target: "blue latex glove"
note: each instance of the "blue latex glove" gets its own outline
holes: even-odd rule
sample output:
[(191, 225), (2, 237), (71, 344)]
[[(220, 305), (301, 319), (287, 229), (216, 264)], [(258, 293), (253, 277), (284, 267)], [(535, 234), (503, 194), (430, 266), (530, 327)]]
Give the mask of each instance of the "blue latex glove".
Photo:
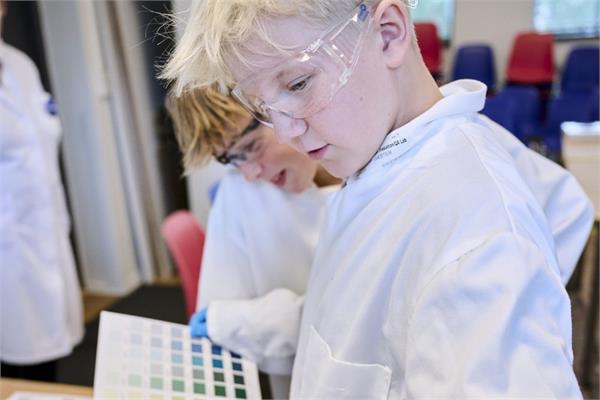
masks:
[(207, 308), (205, 307), (193, 314), (191, 318), (189, 323), (190, 331), (192, 337), (208, 337), (206, 315), (207, 317)]

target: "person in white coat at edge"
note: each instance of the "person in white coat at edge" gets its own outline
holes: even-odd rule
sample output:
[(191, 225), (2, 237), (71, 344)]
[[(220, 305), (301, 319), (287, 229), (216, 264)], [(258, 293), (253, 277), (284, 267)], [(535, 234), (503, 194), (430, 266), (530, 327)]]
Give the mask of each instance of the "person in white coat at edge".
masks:
[[(223, 87), (234, 85), (233, 92), (257, 119), (274, 127), (276, 135), (316, 159), (333, 175), (345, 178), (345, 185), (328, 203), (325, 223), (319, 240), (304, 301), (297, 354), (293, 368), (291, 397), (300, 399), (467, 398), (582, 398), (572, 367), (570, 300), (564, 287), (551, 228), (545, 213), (510, 154), (493, 132), (499, 127), (478, 114), (485, 102), (486, 85), (463, 79), (438, 88), (425, 66), (417, 46), (407, 4), (400, 0), (271, 2), (207, 0), (196, 4), (181, 40), (161, 76), (175, 81), (175, 91), (218, 83)], [(582, 200), (569, 213), (577, 214), (583, 231), (591, 225), (590, 201)]]
[(190, 91), (177, 98), (168, 97), (167, 104), (184, 157), (184, 164), (188, 171), (213, 156), (220, 162), (237, 167), (222, 178), (208, 219), (197, 301), (197, 312), (190, 321), (193, 336), (208, 336), (213, 341), (258, 363), (259, 369), (270, 374), (272, 396), (279, 398), (287, 396), (300, 319), (301, 306), (323, 216), (325, 200), (339, 182), (318, 169), (318, 164), (289, 146), (276, 143), (272, 130), (253, 119), (237, 101), (212, 89)]
[[(56, 376), (56, 360), (69, 354), (83, 336), (83, 321), (81, 297), (69, 236), (70, 224), (58, 164), (58, 156), (61, 127), (50, 95), (43, 90), (36, 66), (25, 54), (0, 40), (0, 286), (0, 371), (2, 376), (53, 381)], [(0, 2), (3, 14), (5, 5)]]

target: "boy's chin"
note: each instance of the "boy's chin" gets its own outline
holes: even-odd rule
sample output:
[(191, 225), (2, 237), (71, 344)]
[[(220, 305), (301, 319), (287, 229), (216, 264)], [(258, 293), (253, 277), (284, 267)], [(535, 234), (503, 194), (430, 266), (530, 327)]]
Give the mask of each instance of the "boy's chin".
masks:
[(323, 168), (331, 175), (334, 177), (342, 180), (353, 175), (357, 170), (353, 169), (348, 165), (339, 165), (341, 164), (331, 160), (322, 160), (320, 163)]

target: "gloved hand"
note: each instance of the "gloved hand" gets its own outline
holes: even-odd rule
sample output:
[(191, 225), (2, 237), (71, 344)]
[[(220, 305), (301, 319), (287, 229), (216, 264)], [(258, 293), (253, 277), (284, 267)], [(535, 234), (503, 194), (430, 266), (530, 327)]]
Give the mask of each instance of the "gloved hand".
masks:
[(192, 337), (208, 337), (207, 324), (206, 318), (207, 314), (207, 308), (205, 307), (193, 314), (191, 318), (189, 323), (190, 331)]

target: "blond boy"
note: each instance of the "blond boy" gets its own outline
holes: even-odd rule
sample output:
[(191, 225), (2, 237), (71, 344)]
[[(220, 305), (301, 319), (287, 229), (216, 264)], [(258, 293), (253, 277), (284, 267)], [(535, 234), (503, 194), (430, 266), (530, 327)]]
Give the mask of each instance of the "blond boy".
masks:
[[(496, 137), (498, 126), (478, 115), (485, 101), (486, 86), (476, 81), (460, 81), (438, 88), (426, 68), (416, 47), (407, 4), (398, 0), (357, 2), (337, 0), (301, 1), (216, 0), (198, 3), (178, 49), (163, 73), (181, 88), (218, 82), (223, 86), (235, 84), (233, 92), (263, 123), (274, 126), (277, 136), (316, 159), (333, 175), (345, 178), (345, 187), (332, 199), (315, 258), (305, 300), (291, 392), (291, 398), (581, 398), (572, 367), (570, 303), (561, 281), (555, 246), (546, 216), (507, 150)], [(581, 213), (587, 215), (587, 203), (583, 200)]]

